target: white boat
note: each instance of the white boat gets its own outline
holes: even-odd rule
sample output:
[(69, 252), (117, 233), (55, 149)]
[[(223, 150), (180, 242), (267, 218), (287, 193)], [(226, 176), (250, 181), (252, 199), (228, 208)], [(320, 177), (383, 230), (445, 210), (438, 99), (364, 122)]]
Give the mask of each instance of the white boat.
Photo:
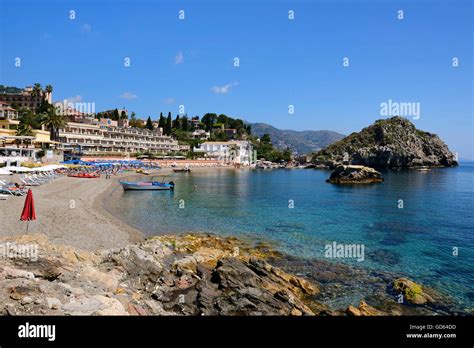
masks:
[(133, 182), (119, 181), (122, 186), (124, 190), (174, 190), (174, 184), (171, 180), (169, 183), (165, 183), (164, 180), (165, 176), (162, 181), (153, 181), (153, 176), (151, 181), (139, 181)]

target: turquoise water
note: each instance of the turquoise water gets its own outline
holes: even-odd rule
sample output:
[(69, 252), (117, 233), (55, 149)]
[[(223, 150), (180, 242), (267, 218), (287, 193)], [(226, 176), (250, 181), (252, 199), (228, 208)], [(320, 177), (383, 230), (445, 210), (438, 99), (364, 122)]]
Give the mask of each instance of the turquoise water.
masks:
[[(459, 167), (433, 169), (429, 172), (409, 171), (384, 171), (385, 181), (381, 184), (358, 186), (336, 186), (325, 182), (331, 171), (323, 170), (275, 170), (271, 171), (219, 169), (202, 172), (195, 170), (191, 174), (175, 173), (169, 179), (176, 183), (175, 192), (122, 192), (117, 208), (122, 218), (149, 235), (177, 232), (209, 232), (271, 242), (276, 248), (291, 255), (310, 258), (324, 258), (324, 245), (334, 242), (365, 244), (365, 259), (362, 263), (350, 258), (343, 261), (362, 267), (400, 273), (455, 297), (466, 308), (474, 306), (474, 181), (474, 164), (464, 164)], [(453, 248), (458, 248), (458, 256), (453, 256)], [(398, 208), (402, 199), (403, 209)], [(292, 200), (295, 208), (289, 208)]]

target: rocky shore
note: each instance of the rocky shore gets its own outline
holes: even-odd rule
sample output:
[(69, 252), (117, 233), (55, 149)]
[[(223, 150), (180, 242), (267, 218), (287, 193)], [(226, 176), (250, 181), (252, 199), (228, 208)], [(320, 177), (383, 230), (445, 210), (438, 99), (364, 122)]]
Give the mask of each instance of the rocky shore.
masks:
[[(387, 275), (375, 275), (362, 271), (314, 260), (311, 268), (304, 267), (306, 274), (297, 276), (304, 261), (283, 256), (263, 245), (249, 245), (233, 238), (222, 238), (210, 235), (159, 236), (120, 248), (91, 252), (74, 247), (52, 244), (45, 235), (35, 234), (0, 239), (0, 243), (8, 246), (8, 257), (0, 259), (0, 314), (5, 315), (234, 315), (358, 315), (442, 314), (451, 312), (449, 301), (433, 291), (406, 279), (392, 279)], [(324, 303), (331, 296), (339, 296), (341, 290), (350, 292), (357, 289), (354, 281), (363, 282), (367, 287), (382, 288), (385, 298), (375, 297), (363, 299), (358, 305), (334, 309)], [(29, 245), (37, 245), (37, 259), (22, 258), (21, 249)], [(397, 302), (397, 294), (403, 294), (406, 300), (402, 303)]]

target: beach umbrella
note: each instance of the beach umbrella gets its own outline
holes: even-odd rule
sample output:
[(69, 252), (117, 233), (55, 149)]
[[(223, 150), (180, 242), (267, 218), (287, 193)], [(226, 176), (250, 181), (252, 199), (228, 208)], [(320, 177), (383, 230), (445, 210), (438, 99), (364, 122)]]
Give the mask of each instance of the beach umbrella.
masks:
[(31, 189), (29, 189), (26, 197), (22, 213), (20, 219), (22, 221), (27, 221), (27, 228), (26, 232), (28, 232), (29, 225), (29, 221), (34, 220), (36, 220), (36, 216), (34, 204), (33, 194)]
[(55, 169), (53, 168), (52, 168), (49, 166), (43, 166), (45, 167), (40, 167), (34, 169), (37, 171), (42, 172), (51, 171)]
[(0, 175), (11, 175), (12, 173), (12, 172), (4, 168), (0, 168)]

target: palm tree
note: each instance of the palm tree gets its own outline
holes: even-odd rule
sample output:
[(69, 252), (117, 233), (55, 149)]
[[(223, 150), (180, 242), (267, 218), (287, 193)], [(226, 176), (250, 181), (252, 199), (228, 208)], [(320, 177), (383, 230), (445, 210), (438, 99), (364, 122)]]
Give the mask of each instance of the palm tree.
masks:
[(41, 124), (45, 126), (50, 130), (50, 136), (51, 140), (56, 141), (58, 136), (58, 131), (59, 129), (67, 124), (67, 122), (63, 115), (60, 114), (56, 112), (56, 108), (54, 107), (50, 107), (48, 111), (48, 112), (42, 114), (42, 119)]
[(48, 102), (50, 101), (50, 97), (52, 93), (53, 89), (52, 85), (46, 85), (45, 90), (45, 94), (46, 98), (48, 101)]
[(21, 107), (18, 111), (20, 123), (20, 125), (23, 124), (30, 127), (30, 128), (35, 129), (39, 128), (41, 125), (40, 118), (31, 110), (25, 107)]
[(33, 89), (31, 93), (31, 95), (37, 97), (37, 96), (41, 96), (42, 95), (42, 91), (41, 84), (39, 83), (35, 83), (33, 87)]
[[(20, 123), (16, 132), (16, 136), (23, 137), (34, 137), (35, 135), (35, 133), (29, 125), (21, 122)], [(30, 139), (25, 139), (25, 146), (27, 146), (30, 141)], [(22, 139), (17, 139), (17, 141), (16, 141), (18, 145), (22, 142)]]

